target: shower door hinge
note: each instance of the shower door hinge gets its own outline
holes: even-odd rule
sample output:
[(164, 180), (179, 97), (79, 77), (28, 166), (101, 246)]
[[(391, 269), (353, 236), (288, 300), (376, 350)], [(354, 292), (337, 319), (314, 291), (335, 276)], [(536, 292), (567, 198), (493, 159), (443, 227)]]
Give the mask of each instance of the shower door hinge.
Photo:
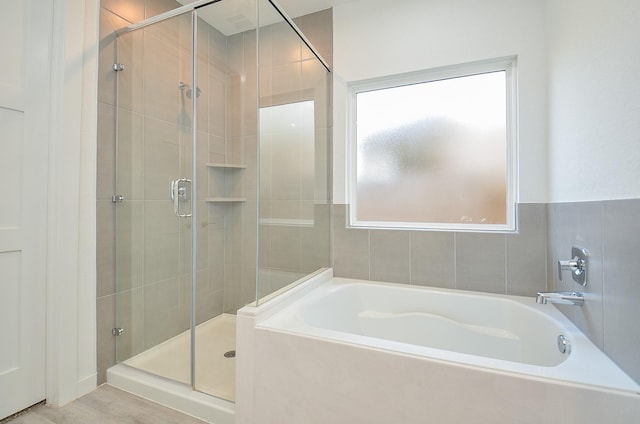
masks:
[(113, 195), (112, 198), (112, 202), (115, 203), (121, 203), (125, 200), (124, 196), (120, 195)]
[(125, 67), (124, 68), (124, 64), (120, 63), (114, 63), (112, 67), (113, 71), (117, 72), (124, 71)]
[(122, 328), (113, 328), (112, 331), (112, 335), (115, 336), (119, 336), (123, 335), (124, 331), (124, 329)]

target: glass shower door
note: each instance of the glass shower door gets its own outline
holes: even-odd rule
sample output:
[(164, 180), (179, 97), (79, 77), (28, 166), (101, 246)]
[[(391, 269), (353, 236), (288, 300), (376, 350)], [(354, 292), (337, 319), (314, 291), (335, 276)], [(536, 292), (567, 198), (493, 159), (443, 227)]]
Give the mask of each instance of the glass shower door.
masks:
[(119, 36), (117, 43), (118, 62), (114, 67), (118, 87), (115, 113), (116, 143), (116, 192), (113, 199), (116, 210), (116, 334), (117, 360), (140, 369), (191, 385), (191, 339), (190, 335), (192, 295), (192, 198), (194, 190), (192, 171), (193, 122), (192, 109), (192, 31), (191, 14), (187, 13)]

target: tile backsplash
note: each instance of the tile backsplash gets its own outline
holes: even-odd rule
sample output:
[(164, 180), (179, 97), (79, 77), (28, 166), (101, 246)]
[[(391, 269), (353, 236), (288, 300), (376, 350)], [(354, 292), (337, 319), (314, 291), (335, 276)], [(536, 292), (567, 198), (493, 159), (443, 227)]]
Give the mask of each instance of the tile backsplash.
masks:
[(334, 206), (334, 271), (337, 276), (420, 285), (518, 295), (535, 296), (538, 291), (546, 290), (546, 204), (519, 204), (519, 213), (521, 220), (518, 234), (498, 234), (428, 231), (362, 229), (346, 228), (346, 205), (338, 204)]
[[(365, 229), (348, 228), (346, 224), (347, 204), (334, 205), (334, 272), (335, 276), (534, 297), (539, 290), (578, 291), (585, 294), (585, 304), (582, 308), (559, 305), (561, 310), (601, 349), (635, 380), (640, 382), (640, 361), (637, 354), (640, 350), (640, 311), (640, 284), (635, 274), (636, 249), (640, 248), (640, 199), (590, 202), (518, 204), (519, 230), (517, 234), (495, 234)], [(589, 281), (586, 287), (579, 286), (568, 275), (560, 281), (557, 274), (557, 259), (570, 259), (571, 249), (575, 245), (589, 250)]]
[[(558, 203), (548, 205), (549, 247), (547, 251), (549, 267), (548, 285), (554, 290), (567, 290), (585, 292), (585, 305), (581, 308), (570, 307), (561, 309), (586, 335), (630, 376), (640, 383), (640, 325), (640, 283), (636, 273), (637, 251), (640, 246), (640, 199)], [(588, 279), (586, 287), (581, 287), (566, 275), (561, 282), (557, 274), (557, 259), (569, 259), (573, 245), (588, 249), (589, 257)]]

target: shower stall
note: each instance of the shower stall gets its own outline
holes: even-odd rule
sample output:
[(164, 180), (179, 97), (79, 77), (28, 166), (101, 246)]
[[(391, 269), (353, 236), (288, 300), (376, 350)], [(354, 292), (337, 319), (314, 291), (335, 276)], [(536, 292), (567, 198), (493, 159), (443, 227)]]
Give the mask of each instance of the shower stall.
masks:
[(183, 384), (193, 390), (233, 403), (235, 390), (235, 312), (244, 305), (261, 301), (330, 266), (330, 207), (331, 203), (330, 136), (331, 89), (328, 64), (294, 23), (270, 0), (209, 0), (190, 3), (115, 32), (117, 61), (112, 65), (117, 88), (115, 113), (116, 161), (114, 204), (115, 211), (116, 327), (116, 360), (121, 366)]

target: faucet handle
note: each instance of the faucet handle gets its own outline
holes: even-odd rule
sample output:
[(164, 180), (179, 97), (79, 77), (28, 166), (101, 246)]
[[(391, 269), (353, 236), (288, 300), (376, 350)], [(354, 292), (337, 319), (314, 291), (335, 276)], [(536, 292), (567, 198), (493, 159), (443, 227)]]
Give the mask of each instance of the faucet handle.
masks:
[(562, 270), (570, 270), (573, 272), (580, 272), (581, 267), (583, 267), (578, 258), (579, 257), (575, 257), (570, 260), (558, 260), (557, 265), (558, 263), (558, 277), (561, 282), (562, 280)]
[(587, 259), (588, 255), (586, 249), (573, 246), (572, 253), (573, 259), (567, 260), (558, 260), (558, 276), (560, 281), (562, 281), (562, 270), (568, 270), (572, 271), (572, 279), (583, 286), (586, 286), (587, 282), (586, 278), (587, 274)]

